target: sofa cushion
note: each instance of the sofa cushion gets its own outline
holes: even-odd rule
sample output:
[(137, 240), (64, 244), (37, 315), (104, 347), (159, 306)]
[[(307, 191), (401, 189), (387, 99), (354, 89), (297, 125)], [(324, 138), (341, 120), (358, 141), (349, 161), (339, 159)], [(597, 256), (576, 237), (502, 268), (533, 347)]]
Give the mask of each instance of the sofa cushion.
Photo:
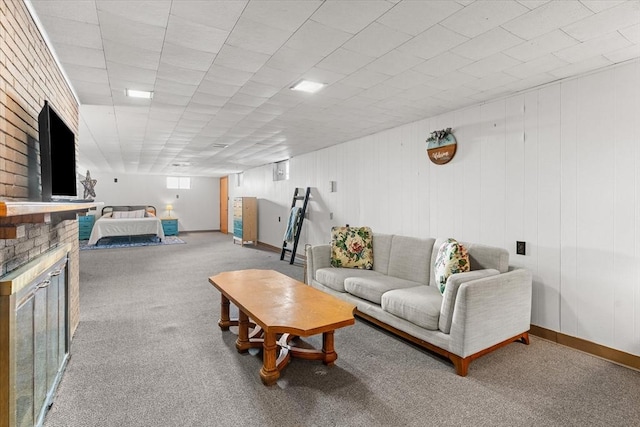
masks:
[(423, 239), (412, 237), (394, 235), (393, 238), (389, 258), (388, 275), (399, 278), (416, 282), (422, 284), (428, 284), (429, 280), (431, 254), (433, 249), (433, 245), (435, 240), (431, 238)]
[(345, 287), (344, 283), (346, 278), (353, 277), (384, 277), (383, 275), (372, 270), (371, 270), (340, 268), (321, 268), (316, 270), (315, 279), (322, 284), (338, 292), (345, 292)]
[(413, 287), (420, 285), (420, 283), (389, 276), (379, 275), (380, 276), (357, 277), (350, 277), (344, 280), (344, 287), (345, 291), (353, 295), (377, 304), (381, 304), (381, 298), (384, 293), (394, 289)]
[(434, 271), (436, 282), (441, 293), (444, 293), (447, 279), (451, 274), (466, 272), (470, 270), (469, 256), (465, 247), (454, 239), (449, 239), (441, 245), (438, 252), (434, 266)]
[(393, 235), (387, 234), (374, 233), (373, 238), (373, 251), (375, 255), (375, 261), (373, 266), (373, 270), (377, 271), (383, 274), (388, 274), (389, 259)]
[[(485, 269), (495, 269), (502, 273), (509, 271), (509, 253), (506, 249), (502, 248), (461, 241), (467, 250), (469, 257), (471, 271)], [(434, 265), (437, 255), (439, 247), (448, 239), (438, 238), (434, 244), (434, 249), (432, 253), (432, 260), (431, 265)], [(433, 269), (432, 268), (429, 282), (430, 286), (437, 286)]]
[(369, 269), (373, 269), (373, 235), (370, 227), (333, 227), (331, 235), (331, 265), (334, 267), (348, 268)]
[(383, 310), (423, 328), (430, 330), (437, 330), (442, 302), (442, 296), (436, 287), (424, 285), (409, 288), (392, 290), (385, 293), (382, 297), (381, 302), (381, 306)]

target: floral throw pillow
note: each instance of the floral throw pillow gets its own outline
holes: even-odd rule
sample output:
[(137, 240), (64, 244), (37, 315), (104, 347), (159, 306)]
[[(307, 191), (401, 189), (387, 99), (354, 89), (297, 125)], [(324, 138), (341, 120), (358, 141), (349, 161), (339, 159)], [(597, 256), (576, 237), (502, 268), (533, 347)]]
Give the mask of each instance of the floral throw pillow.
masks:
[(434, 267), (435, 279), (441, 293), (444, 293), (445, 288), (448, 277), (453, 274), (470, 271), (470, 266), (469, 257), (466, 248), (454, 239), (449, 239), (441, 245), (438, 251)]
[(331, 263), (332, 267), (371, 269), (373, 268), (373, 247), (372, 243), (373, 237), (372, 230), (368, 227), (332, 227), (331, 250)]

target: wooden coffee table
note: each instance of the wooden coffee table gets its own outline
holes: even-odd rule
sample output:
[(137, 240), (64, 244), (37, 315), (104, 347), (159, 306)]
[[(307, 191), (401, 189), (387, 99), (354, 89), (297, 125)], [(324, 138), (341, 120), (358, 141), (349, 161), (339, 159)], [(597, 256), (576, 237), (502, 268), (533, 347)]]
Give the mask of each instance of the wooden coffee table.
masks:
[[(238, 326), (238, 337), (235, 344), (238, 352), (246, 352), (250, 348), (263, 347), (263, 366), (259, 372), (264, 385), (273, 385), (280, 376), (280, 372), (292, 357), (314, 360), (320, 360), (326, 365), (332, 366), (337, 358), (334, 348), (334, 331), (339, 328), (355, 324), (353, 313), (355, 306), (328, 294), (322, 292), (278, 272), (270, 270), (242, 270), (221, 273), (209, 278), (209, 282), (221, 292), (221, 315), (218, 324), (222, 330), (228, 330), (230, 326)], [(323, 337), (322, 349), (295, 347), (290, 344), (294, 337), (307, 337), (321, 333)], [(231, 321), (229, 311), (231, 301), (239, 308), (239, 319)], [(253, 327), (250, 333), (249, 326)]]

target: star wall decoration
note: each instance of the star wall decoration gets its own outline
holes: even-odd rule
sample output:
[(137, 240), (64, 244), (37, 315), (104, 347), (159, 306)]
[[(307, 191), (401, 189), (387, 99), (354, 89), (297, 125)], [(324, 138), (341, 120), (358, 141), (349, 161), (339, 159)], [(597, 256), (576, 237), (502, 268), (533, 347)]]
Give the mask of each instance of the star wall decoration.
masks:
[(87, 171), (86, 176), (84, 180), (80, 181), (84, 187), (84, 194), (83, 198), (86, 199), (90, 196), (94, 198), (96, 197), (95, 189), (96, 183), (97, 185), (97, 180), (91, 178), (89, 169)]

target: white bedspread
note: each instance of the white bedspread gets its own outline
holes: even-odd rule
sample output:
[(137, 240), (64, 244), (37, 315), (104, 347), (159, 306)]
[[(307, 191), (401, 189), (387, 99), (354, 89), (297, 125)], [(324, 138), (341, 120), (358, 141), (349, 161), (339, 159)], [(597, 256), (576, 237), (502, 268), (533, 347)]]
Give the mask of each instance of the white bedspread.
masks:
[(101, 218), (96, 221), (92, 230), (88, 244), (95, 245), (101, 237), (120, 236), (147, 235), (157, 235), (161, 240), (165, 237), (160, 219), (156, 217), (145, 217), (143, 218)]

